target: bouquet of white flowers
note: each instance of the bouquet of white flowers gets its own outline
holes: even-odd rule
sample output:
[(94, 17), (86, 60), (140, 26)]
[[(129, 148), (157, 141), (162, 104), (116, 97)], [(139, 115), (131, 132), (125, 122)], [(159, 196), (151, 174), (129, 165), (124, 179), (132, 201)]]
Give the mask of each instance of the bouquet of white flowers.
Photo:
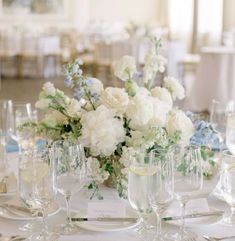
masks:
[[(94, 180), (90, 183), (89, 188), (97, 189), (97, 181), (102, 182), (109, 179), (119, 192), (120, 196), (124, 196), (127, 184), (127, 171), (131, 161), (132, 155), (136, 150), (149, 149), (160, 147), (168, 148), (171, 145), (178, 142), (187, 143), (194, 132), (194, 125), (184, 112), (178, 109), (173, 107), (173, 102), (176, 98), (180, 99), (184, 99), (184, 90), (179, 81), (171, 77), (165, 77), (163, 87), (153, 87), (154, 80), (158, 72), (164, 73), (167, 60), (159, 54), (159, 40), (152, 45), (146, 56), (142, 74), (138, 73), (134, 57), (129, 56), (125, 56), (115, 63), (114, 68), (115, 75), (124, 82), (124, 87), (120, 88), (110, 87), (104, 88), (102, 82), (95, 78), (91, 78), (84, 76), (81, 68), (82, 62), (79, 60), (68, 64), (66, 68), (66, 84), (75, 90), (74, 98), (67, 97), (62, 91), (57, 89), (49, 82), (45, 84), (37, 102), (36, 107), (45, 111), (45, 117), (38, 123), (33, 125), (39, 134), (49, 140), (54, 141), (60, 139), (69, 139), (70, 141), (82, 143), (85, 149), (88, 169), (92, 175)], [(142, 86), (137, 86), (136, 78), (142, 81)]]

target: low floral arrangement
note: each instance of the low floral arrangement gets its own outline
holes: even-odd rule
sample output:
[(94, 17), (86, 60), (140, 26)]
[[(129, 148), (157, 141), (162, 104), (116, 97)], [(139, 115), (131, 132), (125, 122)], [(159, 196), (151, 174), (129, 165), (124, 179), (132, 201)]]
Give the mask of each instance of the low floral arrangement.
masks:
[(160, 40), (154, 41), (145, 58), (145, 62), (142, 73), (138, 72), (134, 58), (130, 56), (125, 56), (115, 63), (114, 68), (114, 75), (124, 82), (124, 87), (120, 88), (110, 87), (104, 88), (102, 82), (97, 79), (84, 76), (81, 67), (83, 61), (77, 60), (67, 65), (65, 70), (66, 84), (74, 90), (74, 98), (67, 97), (61, 90), (55, 88), (53, 84), (49, 82), (45, 84), (37, 102), (36, 107), (44, 111), (45, 115), (41, 121), (32, 125), (36, 130), (39, 135), (53, 142), (59, 139), (69, 139), (70, 141), (82, 143), (85, 148), (88, 169), (92, 174), (93, 181), (90, 182), (89, 189), (98, 190), (98, 184), (109, 181), (117, 189), (120, 196), (125, 196), (127, 184), (127, 172), (131, 161), (132, 153), (137, 150), (161, 147), (166, 148), (175, 143), (188, 143), (194, 133), (195, 129), (193, 124), (189, 117), (182, 111), (172, 106), (175, 99), (183, 99), (185, 95), (184, 89), (177, 79), (166, 76), (162, 87), (158, 86), (154, 88), (154, 83), (157, 73), (162, 73), (165, 71), (167, 60), (159, 54)]

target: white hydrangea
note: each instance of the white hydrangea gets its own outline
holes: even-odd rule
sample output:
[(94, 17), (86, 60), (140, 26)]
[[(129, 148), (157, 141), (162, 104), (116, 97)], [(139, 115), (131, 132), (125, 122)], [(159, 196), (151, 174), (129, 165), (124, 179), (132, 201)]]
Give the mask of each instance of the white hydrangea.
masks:
[(48, 108), (51, 102), (51, 100), (50, 99), (42, 98), (40, 99), (36, 102), (35, 107), (39, 109), (44, 110)]
[(51, 82), (48, 82), (44, 84), (43, 87), (44, 88), (42, 88), (46, 95), (51, 96), (55, 96), (56, 92), (56, 90), (54, 86)]
[(67, 124), (68, 121), (67, 120), (66, 116), (55, 110), (54, 110), (49, 113), (47, 113), (42, 121), (42, 122), (48, 126), (54, 127), (60, 124)]
[(71, 100), (67, 108), (66, 109), (67, 114), (72, 117), (79, 117), (81, 114), (81, 106), (80, 102), (75, 99), (71, 99)]
[(152, 96), (157, 98), (162, 101), (163, 101), (168, 104), (169, 104), (170, 107), (174, 106), (173, 105), (173, 101), (170, 93), (166, 88), (162, 87), (156, 87), (152, 89), (151, 88), (151, 92)]
[(114, 64), (114, 72), (115, 76), (122, 80), (122, 81), (126, 81), (130, 79), (132, 79), (133, 76), (136, 71), (136, 64), (135, 59), (131, 56), (126, 55), (124, 56)]
[(97, 182), (103, 183), (104, 181), (108, 179), (109, 175), (109, 173), (101, 168), (100, 165), (99, 160), (98, 162), (97, 158), (90, 157), (88, 158), (87, 159), (87, 166), (88, 174), (92, 176), (93, 179)]
[(186, 115), (183, 111), (179, 110), (175, 110), (169, 115), (166, 127), (167, 131), (170, 135), (172, 135), (177, 131), (179, 131), (181, 134), (181, 143), (184, 144), (188, 144), (189, 142), (189, 140), (194, 133), (194, 126), (191, 120)]
[(115, 117), (115, 111), (109, 109), (103, 105), (101, 105), (94, 111), (90, 111), (83, 114), (81, 118), (82, 130), (81, 141), (84, 146), (90, 148), (92, 153), (96, 155), (102, 154), (108, 156), (112, 154), (116, 148), (117, 144), (124, 141), (125, 135), (125, 131), (123, 127), (122, 121), (116, 118)]
[(185, 92), (184, 87), (178, 82), (180, 81), (172, 77), (165, 77), (164, 80), (166, 88), (169, 90), (172, 95), (173, 100), (175, 100), (177, 97), (180, 101), (181, 100), (185, 97)]
[(153, 104), (151, 99), (147, 96), (145, 94), (141, 94), (137, 93), (134, 97), (130, 99), (127, 109), (126, 114), (127, 116), (130, 120), (130, 127), (137, 130), (141, 130), (147, 127), (147, 125), (152, 118), (153, 118), (154, 114)]
[(119, 160), (121, 164), (123, 164), (124, 167), (127, 168), (132, 164), (130, 163), (133, 163), (135, 159), (135, 155), (136, 151), (133, 147), (129, 147), (123, 146), (122, 149), (122, 155)]
[(113, 109), (117, 111), (117, 113), (121, 114), (125, 113), (129, 100), (128, 94), (126, 93), (124, 89), (112, 87), (107, 87), (101, 94), (101, 103), (105, 105), (107, 107)]

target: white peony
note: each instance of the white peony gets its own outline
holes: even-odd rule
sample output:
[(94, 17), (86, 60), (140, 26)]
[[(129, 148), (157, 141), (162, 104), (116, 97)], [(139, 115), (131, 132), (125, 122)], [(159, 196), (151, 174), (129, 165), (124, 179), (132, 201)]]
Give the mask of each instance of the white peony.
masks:
[(170, 135), (172, 135), (177, 131), (181, 132), (180, 133), (181, 139), (181, 143), (186, 144), (190, 141), (189, 140), (194, 133), (194, 126), (191, 120), (187, 117), (183, 111), (179, 110), (174, 110), (169, 116), (166, 127), (167, 131)]
[(185, 91), (183, 87), (179, 82), (178, 80), (172, 77), (165, 77), (164, 80), (166, 88), (169, 90), (172, 95), (173, 100), (175, 100), (177, 97), (180, 101), (181, 100), (185, 97)]
[(51, 102), (51, 100), (50, 99), (42, 98), (38, 100), (35, 105), (36, 108), (44, 110), (48, 108)]
[(97, 182), (97, 181), (102, 183), (104, 180), (108, 179), (109, 175), (109, 173), (101, 168), (100, 169), (100, 164), (98, 160), (96, 158), (90, 157), (88, 158), (87, 159), (87, 168), (88, 172), (96, 182)]
[(115, 117), (115, 111), (109, 109), (103, 105), (101, 105), (94, 111), (90, 111), (83, 114), (81, 118), (82, 130), (81, 129), (82, 134), (80, 139), (83, 145), (90, 148), (92, 153), (96, 155), (102, 154), (108, 156), (112, 154), (115, 151), (117, 144), (124, 141), (125, 137), (125, 131), (122, 124), (122, 121), (116, 118)]
[(124, 89), (112, 87), (107, 87), (101, 94), (101, 103), (105, 105), (105, 106), (109, 108), (114, 109), (118, 112), (117, 113), (123, 114), (126, 110), (129, 100), (128, 94), (126, 93)]
[(99, 79), (95, 78), (89, 78), (89, 80), (91, 83), (89, 84), (89, 88), (92, 94), (96, 93), (96, 94), (100, 95), (101, 93), (104, 89), (103, 84)]
[(75, 99), (71, 99), (71, 100), (67, 108), (66, 109), (68, 115), (72, 117), (79, 117), (81, 113), (80, 114), (81, 108), (81, 104)]
[(134, 97), (130, 99), (127, 109), (126, 114), (127, 116), (130, 120), (130, 127), (134, 129), (140, 130), (146, 128), (147, 125), (149, 121), (153, 118), (154, 114), (153, 104), (152, 101), (149, 97), (144, 94), (137, 93)]
[(162, 101), (163, 101), (168, 104), (169, 104), (170, 107), (174, 106), (173, 105), (173, 101), (170, 93), (166, 88), (160, 87), (156, 87), (152, 89), (151, 88), (151, 92), (152, 96), (157, 98)]
[(45, 115), (44, 119), (41, 121), (48, 126), (53, 127), (54, 127), (61, 124), (67, 124), (67, 120), (66, 116), (65, 116), (59, 112), (55, 110), (54, 110), (49, 113)]
[(128, 81), (126, 80), (132, 79), (133, 76), (136, 71), (136, 66), (135, 59), (131, 56), (126, 56), (128, 55), (124, 56), (114, 64), (114, 72), (115, 76), (116, 76), (123, 81)]
[(48, 82), (44, 84), (43, 87), (44, 88), (42, 88), (46, 95), (51, 96), (55, 96), (56, 92), (56, 90), (54, 86), (51, 82)]

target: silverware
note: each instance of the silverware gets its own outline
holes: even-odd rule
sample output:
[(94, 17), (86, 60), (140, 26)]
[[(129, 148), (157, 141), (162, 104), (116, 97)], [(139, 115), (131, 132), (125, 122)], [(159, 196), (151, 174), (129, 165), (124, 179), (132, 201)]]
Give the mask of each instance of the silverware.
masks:
[[(221, 215), (225, 212), (223, 211), (213, 211), (211, 212), (204, 212), (189, 214), (188, 214), (183, 217), (187, 219), (194, 218), (204, 217), (211, 216), (216, 216)], [(170, 217), (163, 217), (162, 220), (165, 221), (169, 221), (180, 220), (181, 218), (181, 216), (174, 216)]]
[(133, 218), (131, 217), (105, 217), (89, 218), (82, 218), (84, 217), (78, 218), (74, 217), (70, 219), (73, 221), (78, 221), (76, 222), (87, 221), (94, 221), (111, 222), (135, 222), (139, 219), (134, 217)]
[(211, 236), (203, 235), (203, 238), (209, 241), (219, 241), (229, 239), (234, 239), (235, 237), (235, 235), (231, 236), (222, 237), (218, 238), (220, 237), (215, 237)]

